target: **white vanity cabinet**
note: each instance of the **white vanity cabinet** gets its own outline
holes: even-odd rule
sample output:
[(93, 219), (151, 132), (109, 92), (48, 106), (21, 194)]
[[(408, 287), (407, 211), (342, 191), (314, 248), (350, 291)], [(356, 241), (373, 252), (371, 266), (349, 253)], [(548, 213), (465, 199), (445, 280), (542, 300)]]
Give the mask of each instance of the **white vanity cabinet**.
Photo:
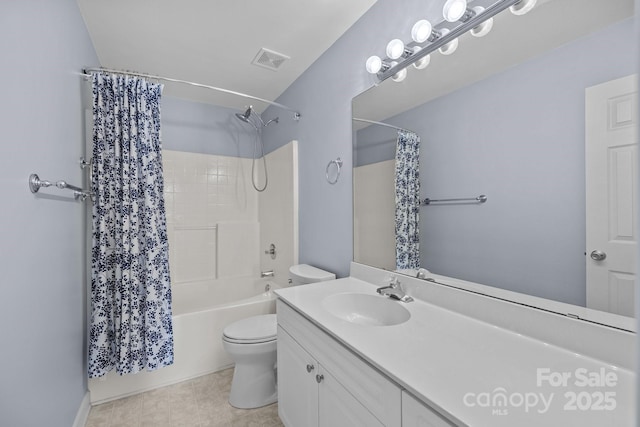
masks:
[(455, 425), (447, 420), (431, 409), (422, 403), (405, 391), (402, 391), (402, 427), (450, 427)]
[(343, 425), (348, 426), (384, 426), (356, 399), (320, 364), (308, 353), (283, 329), (279, 327), (278, 334), (278, 356), (279, 412), (280, 418), (286, 426), (316, 426), (331, 427)]
[(387, 378), (325, 333), (283, 302), (277, 301), (278, 323), (278, 367), (279, 415), (286, 427), (337, 426), (378, 426), (401, 427), (401, 389)]
[[(403, 278), (404, 285), (413, 291), (414, 301), (409, 303), (394, 302), (393, 310), (375, 291), (389, 276), (388, 271), (352, 264), (351, 277), (277, 290), (279, 407), (282, 420), (289, 427), (328, 425), (334, 426), (445, 427), (454, 426), (537, 427), (542, 425), (567, 426), (635, 426), (633, 416), (637, 401), (634, 386), (637, 380), (631, 355), (637, 343), (635, 333), (593, 324), (553, 313), (409, 277)], [(571, 396), (593, 399), (604, 394), (615, 394), (615, 408), (604, 410), (594, 401), (571, 403)], [(399, 308), (408, 311), (411, 317), (400, 323), (387, 316)], [(553, 380), (557, 376), (565, 379), (563, 384)], [(615, 381), (602, 383), (611, 376)], [(377, 319), (383, 326), (367, 319)]]

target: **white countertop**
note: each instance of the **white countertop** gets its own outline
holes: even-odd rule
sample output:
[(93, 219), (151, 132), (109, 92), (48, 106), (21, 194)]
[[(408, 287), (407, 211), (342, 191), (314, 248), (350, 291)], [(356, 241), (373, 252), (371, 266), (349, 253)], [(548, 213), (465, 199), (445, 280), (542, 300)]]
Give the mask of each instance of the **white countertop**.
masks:
[[(546, 343), (417, 299), (409, 303), (396, 302), (409, 310), (411, 317), (404, 323), (392, 326), (364, 326), (351, 323), (334, 316), (323, 308), (321, 302), (327, 296), (339, 293), (361, 293), (376, 295), (376, 285), (351, 277), (332, 281), (277, 290), (277, 296), (425, 403), (460, 424), (474, 426), (633, 426), (635, 406), (634, 393), (635, 378), (633, 372)], [(537, 381), (546, 371), (554, 380), (564, 374), (567, 383), (553, 385), (547, 380)], [(492, 398), (506, 396), (506, 404), (501, 406), (499, 401)], [(614, 410), (595, 410), (593, 405), (608, 408), (615, 406)], [(589, 384), (583, 385), (583, 377), (589, 378)], [(601, 380), (608, 377), (608, 384), (603, 384)]]

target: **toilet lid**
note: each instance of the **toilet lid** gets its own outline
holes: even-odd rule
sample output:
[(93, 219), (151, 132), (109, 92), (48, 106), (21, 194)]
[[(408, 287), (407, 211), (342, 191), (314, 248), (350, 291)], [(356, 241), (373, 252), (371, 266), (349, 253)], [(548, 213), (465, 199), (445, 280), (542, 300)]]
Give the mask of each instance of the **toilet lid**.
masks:
[(277, 321), (275, 313), (274, 314), (260, 315), (247, 318), (237, 321), (225, 327), (223, 334), (224, 338), (230, 341), (246, 343), (256, 343), (275, 340), (277, 335)]
[(326, 271), (307, 264), (300, 264), (298, 265), (294, 265), (289, 268), (289, 274), (292, 279), (297, 279), (303, 283), (309, 283), (332, 280), (336, 278), (335, 274)]

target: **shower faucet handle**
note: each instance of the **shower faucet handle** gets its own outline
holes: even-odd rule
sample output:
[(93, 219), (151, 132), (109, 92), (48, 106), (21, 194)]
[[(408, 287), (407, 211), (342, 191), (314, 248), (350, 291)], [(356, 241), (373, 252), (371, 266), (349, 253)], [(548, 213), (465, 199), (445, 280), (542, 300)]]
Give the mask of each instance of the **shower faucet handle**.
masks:
[(272, 242), (269, 247), (269, 249), (265, 250), (264, 254), (270, 255), (272, 259), (275, 259), (276, 257), (276, 248), (274, 244)]

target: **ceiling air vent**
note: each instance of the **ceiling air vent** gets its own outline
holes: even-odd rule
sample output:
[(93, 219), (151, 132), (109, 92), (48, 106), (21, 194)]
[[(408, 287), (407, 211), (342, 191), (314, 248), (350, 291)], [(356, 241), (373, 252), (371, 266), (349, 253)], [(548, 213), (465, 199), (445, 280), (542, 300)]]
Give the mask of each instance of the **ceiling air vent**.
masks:
[(268, 49), (262, 48), (253, 60), (252, 64), (275, 71), (287, 60), (291, 58), (290, 57)]

